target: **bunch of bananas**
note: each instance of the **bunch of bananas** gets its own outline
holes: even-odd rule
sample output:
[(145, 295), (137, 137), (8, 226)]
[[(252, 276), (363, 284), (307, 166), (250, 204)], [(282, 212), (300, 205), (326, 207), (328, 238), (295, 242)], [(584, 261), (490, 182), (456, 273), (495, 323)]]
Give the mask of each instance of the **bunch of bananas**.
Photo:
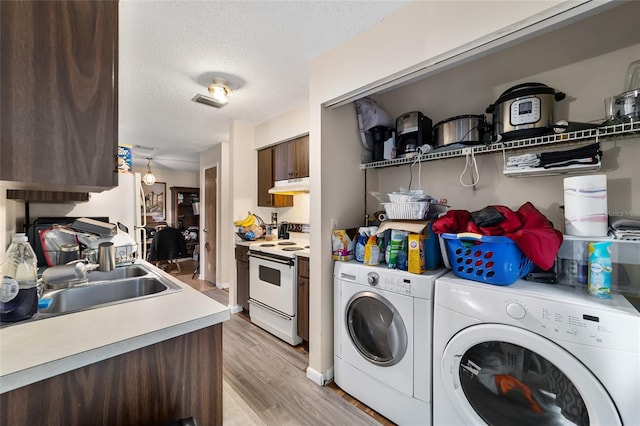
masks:
[(234, 221), (234, 225), (238, 227), (250, 227), (254, 224), (255, 220), (255, 216), (253, 214), (249, 213), (247, 217), (241, 220)]

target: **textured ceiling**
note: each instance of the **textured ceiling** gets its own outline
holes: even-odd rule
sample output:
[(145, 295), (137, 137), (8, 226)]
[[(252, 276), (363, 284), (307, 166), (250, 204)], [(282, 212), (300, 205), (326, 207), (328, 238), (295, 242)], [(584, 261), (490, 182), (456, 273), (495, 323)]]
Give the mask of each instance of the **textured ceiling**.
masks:
[[(133, 148), (133, 162), (135, 166), (145, 166), (145, 157), (153, 157), (152, 167), (184, 171), (198, 171), (200, 152), (229, 139), (229, 121), (257, 124), (305, 104), (308, 100), (308, 64), (314, 58), (373, 26), (405, 5), (407, 1), (160, 1), (120, 0), (119, 91), (119, 143), (159, 148), (155, 151)], [(208, 94), (206, 88), (214, 76), (226, 77), (234, 91), (228, 105), (219, 109), (191, 102), (196, 93)]]

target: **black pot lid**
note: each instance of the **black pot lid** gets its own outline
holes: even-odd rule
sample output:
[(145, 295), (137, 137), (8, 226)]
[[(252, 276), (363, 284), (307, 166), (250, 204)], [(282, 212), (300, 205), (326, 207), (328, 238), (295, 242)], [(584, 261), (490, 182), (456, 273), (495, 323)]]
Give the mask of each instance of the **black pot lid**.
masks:
[(552, 88), (542, 83), (530, 82), (529, 83), (525, 83), (514, 86), (508, 89), (502, 93), (495, 103), (496, 105), (508, 100), (514, 99), (520, 97), (533, 95), (540, 94), (551, 94), (553, 95), (557, 92)]

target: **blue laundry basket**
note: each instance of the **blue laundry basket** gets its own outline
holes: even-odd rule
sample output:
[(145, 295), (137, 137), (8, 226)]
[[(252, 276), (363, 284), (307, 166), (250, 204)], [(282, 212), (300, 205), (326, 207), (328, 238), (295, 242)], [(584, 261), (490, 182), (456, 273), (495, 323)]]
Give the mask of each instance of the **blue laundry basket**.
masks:
[(479, 234), (469, 233), (452, 234), (444, 233), (439, 236), (445, 241), (446, 252), (450, 266), (455, 275), (467, 279), (497, 285), (509, 285), (522, 278), (534, 269), (535, 265), (517, 246), (513, 240), (507, 237), (495, 236), (484, 236)]

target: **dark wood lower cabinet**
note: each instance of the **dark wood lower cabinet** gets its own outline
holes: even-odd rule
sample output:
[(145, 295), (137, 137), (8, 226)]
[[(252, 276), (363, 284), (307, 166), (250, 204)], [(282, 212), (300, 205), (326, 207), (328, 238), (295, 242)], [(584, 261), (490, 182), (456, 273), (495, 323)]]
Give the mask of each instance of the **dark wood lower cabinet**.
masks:
[(222, 425), (222, 323), (80, 368), (0, 395), (0, 425), (105, 425), (134, 425), (165, 426), (180, 419), (192, 417), (201, 425)]
[(249, 313), (249, 265), (248, 252), (249, 248), (247, 246), (237, 245), (235, 249), (235, 253), (237, 273), (237, 304), (241, 306), (245, 312)]
[(309, 338), (309, 259), (301, 256), (297, 258), (298, 271), (297, 278), (298, 293), (297, 296), (297, 329), (298, 335), (302, 338), (304, 343), (308, 346)]

